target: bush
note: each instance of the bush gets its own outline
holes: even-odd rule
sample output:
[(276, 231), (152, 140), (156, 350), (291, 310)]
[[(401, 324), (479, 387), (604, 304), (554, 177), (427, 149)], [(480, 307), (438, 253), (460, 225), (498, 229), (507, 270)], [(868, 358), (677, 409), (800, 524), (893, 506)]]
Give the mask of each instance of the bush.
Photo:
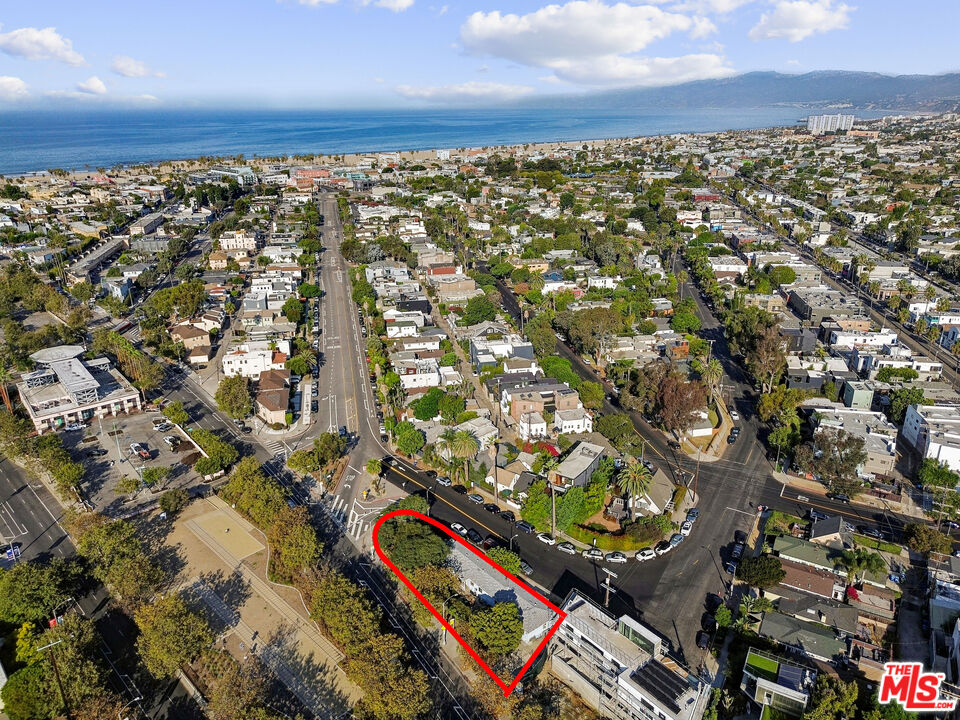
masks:
[(176, 488), (168, 491), (162, 494), (159, 499), (158, 504), (161, 510), (170, 514), (176, 514), (189, 503), (189, 494), (187, 490), (180, 488)]
[(635, 534), (599, 532), (580, 526), (572, 526), (566, 531), (567, 535), (573, 539), (586, 544), (593, 545), (599, 549), (607, 551), (620, 551), (624, 552), (635, 551), (651, 545), (664, 536), (655, 525), (651, 524), (647, 526), (649, 537), (640, 537), (639, 531)]

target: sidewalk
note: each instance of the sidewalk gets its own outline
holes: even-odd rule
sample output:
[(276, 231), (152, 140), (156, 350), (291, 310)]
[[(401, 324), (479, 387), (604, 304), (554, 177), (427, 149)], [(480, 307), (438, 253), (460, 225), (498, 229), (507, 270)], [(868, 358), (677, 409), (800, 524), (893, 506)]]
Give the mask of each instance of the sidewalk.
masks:
[[(866, 494), (857, 495), (851, 505), (859, 505), (873, 508), (878, 510), (896, 512), (920, 519), (926, 519), (922, 509), (914, 503), (909, 494), (903, 493), (900, 502), (893, 501)], [(820, 482), (797, 477), (780, 472), (772, 472), (774, 478), (783, 485), (791, 487), (805, 494), (825, 498), (828, 491)]]

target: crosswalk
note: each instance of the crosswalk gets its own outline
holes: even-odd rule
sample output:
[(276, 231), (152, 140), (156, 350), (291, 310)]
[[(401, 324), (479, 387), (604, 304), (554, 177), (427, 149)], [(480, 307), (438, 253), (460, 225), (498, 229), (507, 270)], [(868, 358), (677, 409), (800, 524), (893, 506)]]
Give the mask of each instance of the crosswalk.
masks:
[(274, 456), (282, 454), (285, 452), (284, 444), (278, 440), (261, 440), (261, 444)]

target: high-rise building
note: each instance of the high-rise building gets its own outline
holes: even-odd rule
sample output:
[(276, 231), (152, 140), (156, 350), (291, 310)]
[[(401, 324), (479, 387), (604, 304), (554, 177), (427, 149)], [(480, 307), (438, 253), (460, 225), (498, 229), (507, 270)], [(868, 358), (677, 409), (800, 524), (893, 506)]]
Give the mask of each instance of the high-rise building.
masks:
[(808, 129), (811, 133), (816, 134), (840, 130), (849, 130), (853, 128), (855, 116), (853, 115), (834, 114), (836, 115), (821, 114), (823, 115), (812, 115), (808, 117), (807, 124)]

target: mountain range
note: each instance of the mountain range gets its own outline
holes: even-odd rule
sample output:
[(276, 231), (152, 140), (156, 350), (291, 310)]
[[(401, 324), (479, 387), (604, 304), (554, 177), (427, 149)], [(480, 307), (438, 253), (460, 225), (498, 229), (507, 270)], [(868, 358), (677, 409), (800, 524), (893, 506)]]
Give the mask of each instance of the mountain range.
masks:
[(696, 81), (664, 87), (623, 89), (576, 95), (560, 95), (528, 99), (521, 105), (551, 108), (629, 110), (719, 108), (749, 108), (787, 105), (815, 109), (872, 109), (914, 111), (950, 111), (960, 109), (960, 73), (936, 75), (902, 75), (894, 76), (868, 72), (832, 71), (819, 71), (796, 75), (773, 72), (752, 72), (722, 79)]

